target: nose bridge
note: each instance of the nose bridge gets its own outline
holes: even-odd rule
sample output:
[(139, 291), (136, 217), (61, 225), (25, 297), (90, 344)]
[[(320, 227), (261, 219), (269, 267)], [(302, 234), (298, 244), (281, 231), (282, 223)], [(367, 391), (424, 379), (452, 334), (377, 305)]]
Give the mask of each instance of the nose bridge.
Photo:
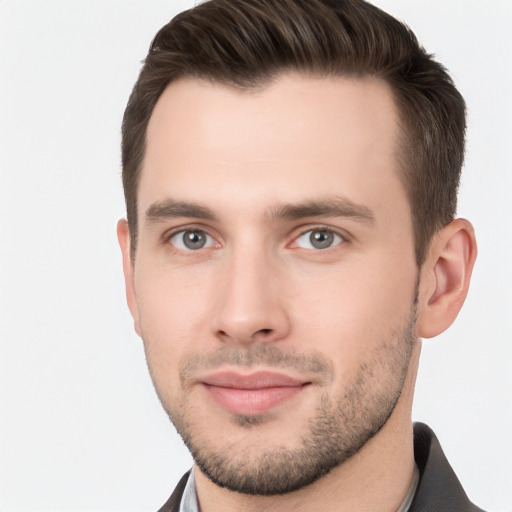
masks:
[(279, 288), (281, 280), (279, 264), (264, 248), (245, 245), (231, 248), (229, 257), (224, 261), (222, 276), (219, 281), (218, 302), (212, 328), (216, 335), (224, 339), (243, 344), (264, 340), (270, 341), (280, 339), (285, 336), (289, 329), (289, 325), (284, 302), (284, 297)]

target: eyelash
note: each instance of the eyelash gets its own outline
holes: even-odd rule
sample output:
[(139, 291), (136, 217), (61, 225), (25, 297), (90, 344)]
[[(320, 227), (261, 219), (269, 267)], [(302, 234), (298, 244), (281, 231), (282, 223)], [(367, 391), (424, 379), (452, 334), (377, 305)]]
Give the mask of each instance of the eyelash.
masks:
[[(350, 242), (351, 238), (346, 232), (323, 225), (315, 225), (311, 226), (303, 227), (297, 235), (293, 236), (292, 241), (285, 246), (288, 247), (293, 246), (302, 237), (310, 232), (319, 231), (334, 235), (335, 237), (339, 237), (340, 241), (329, 247), (321, 249), (315, 248), (305, 250), (313, 251), (318, 253), (327, 252), (339, 246)], [(173, 237), (188, 232), (197, 232), (202, 233), (214, 241), (214, 247), (207, 247), (204, 249), (215, 249), (222, 245), (217, 241), (218, 237), (214, 236), (201, 226), (190, 225), (190, 226), (183, 226), (164, 233), (162, 237), (162, 244), (169, 246), (175, 251), (181, 253), (189, 253), (190, 255), (201, 252), (201, 248), (195, 251), (191, 249), (187, 250), (181, 249), (175, 246), (171, 241)], [(301, 249), (301, 247), (290, 247), (292, 248)]]
[(305, 235), (316, 231), (328, 233), (340, 238), (340, 241), (329, 247), (323, 249), (313, 248), (308, 250), (319, 252), (326, 252), (339, 246), (349, 242), (350, 238), (346, 232), (332, 228), (333, 227), (322, 225), (316, 225), (314, 226), (307, 226), (307, 228), (303, 228), (298, 235), (294, 236), (291, 244), (296, 244), (299, 239)]
[(179, 227), (166, 232), (162, 236), (162, 241), (163, 245), (169, 246), (175, 251), (181, 253), (189, 253), (191, 254), (200, 252), (200, 249), (195, 251), (191, 250), (186, 251), (177, 247), (171, 242), (172, 238), (178, 235), (182, 234), (189, 232), (193, 232), (202, 233), (213, 240), (215, 246), (221, 246), (217, 240), (218, 237), (211, 235), (204, 227), (191, 225), (189, 226), (183, 226)]

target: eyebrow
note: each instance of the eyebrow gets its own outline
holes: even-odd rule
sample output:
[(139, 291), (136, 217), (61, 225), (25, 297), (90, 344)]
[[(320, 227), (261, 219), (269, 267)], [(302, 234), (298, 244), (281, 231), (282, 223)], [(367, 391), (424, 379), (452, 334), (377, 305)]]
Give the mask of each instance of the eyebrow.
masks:
[[(375, 218), (371, 210), (365, 206), (356, 203), (345, 197), (334, 196), (324, 199), (313, 200), (297, 203), (281, 204), (270, 207), (265, 216), (271, 221), (282, 219), (287, 220), (295, 220), (314, 217), (346, 217), (370, 224), (374, 224)], [(219, 219), (212, 210), (205, 206), (196, 203), (180, 201), (169, 198), (151, 204), (145, 214), (146, 222), (151, 224), (168, 219), (184, 217), (215, 221)]]
[(183, 217), (188, 217), (214, 221), (217, 220), (216, 215), (207, 207), (194, 203), (179, 201), (169, 198), (164, 200), (156, 202), (150, 205), (145, 214), (146, 222), (153, 223), (169, 219)]
[(347, 198), (338, 196), (334, 196), (325, 199), (313, 200), (300, 203), (294, 203), (275, 206), (269, 212), (269, 219), (278, 219), (295, 220), (310, 217), (346, 217), (370, 224), (375, 223), (375, 218), (373, 213), (368, 207), (356, 203)]

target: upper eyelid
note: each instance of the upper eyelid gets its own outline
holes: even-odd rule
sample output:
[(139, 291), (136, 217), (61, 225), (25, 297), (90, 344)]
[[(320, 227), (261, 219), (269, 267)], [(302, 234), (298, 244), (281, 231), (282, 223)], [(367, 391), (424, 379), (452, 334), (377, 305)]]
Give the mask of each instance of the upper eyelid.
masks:
[(208, 227), (201, 224), (191, 223), (189, 224), (177, 226), (167, 229), (163, 232), (160, 238), (162, 241), (166, 242), (172, 237), (180, 233), (188, 231), (198, 231), (202, 232), (218, 241), (218, 236), (212, 233), (213, 229)]
[[(348, 242), (353, 240), (353, 236), (344, 229), (327, 224), (319, 223), (310, 223), (292, 228), (286, 237), (285, 245), (291, 245), (296, 239), (310, 231), (321, 230), (332, 232), (342, 237), (344, 241)], [(192, 222), (194, 223), (184, 224), (166, 229), (162, 234), (160, 238), (164, 244), (169, 242), (170, 238), (180, 233), (187, 231), (200, 231), (213, 238), (218, 243), (223, 243), (223, 239), (215, 228), (199, 223)]]
[(321, 231), (320, 229), (316, 230), (314, 229), (310, 229), (299, 235), (293, 238), (292, 241), (287, 244), (287, 248), (298, 251), (313, 251), (323, 253), (339, 249), (341, 245), (345, 245), (349, 240), (344, 236), (336, 231), (326, 229), (322, 231), (330, 231), (341, 239), (340, 241), (328, 247), (322, 249), (306, 247), (301, 247), (299, 244), (299, 239), (311, 231)]
[(352, 240), (352, 235), (345, 230), (341, 228), (331, 226), (318, 223), (320, 224), (315, 224), (305, 225), (299, 228), (295, 228), (292, 232), (290, 236), (295, 240), (301, 236), (311, 231), (317, 230), (322, 231), (322, 230), (331, 232), (336, 234), (343, 238), (346, 242)]
[[(219, 239), (213, 235), (208, 230), (201, 227), (189, 226), (181, 226), (169, 229), (164, 232), (160, 238), (159, 245), (166, 248), (176, 255), (180, 255), (187, 258), (194, 257), (198, 257), (206, 251), (214, 250), (222, 247), (223, 243), (218, 241)], [(188, 231), (205, 233), (206, 237), (210, 238), (213, 244), (208, 246), (198, 248), (194, 250), (189, 248), (185, 249), (177, 245), (170, 240), (179, 235)]]

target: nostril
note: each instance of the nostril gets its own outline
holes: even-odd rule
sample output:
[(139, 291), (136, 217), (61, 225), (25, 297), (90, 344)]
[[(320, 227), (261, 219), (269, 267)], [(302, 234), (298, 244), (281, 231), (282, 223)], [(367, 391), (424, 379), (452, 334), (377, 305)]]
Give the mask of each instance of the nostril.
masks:
[(268, 335), (272, 333), (272, 329), (271, 329), (265, 328), (267, 329), (262, 329), (256, 332), (259, 333), (260, 333), (264, 335)]

